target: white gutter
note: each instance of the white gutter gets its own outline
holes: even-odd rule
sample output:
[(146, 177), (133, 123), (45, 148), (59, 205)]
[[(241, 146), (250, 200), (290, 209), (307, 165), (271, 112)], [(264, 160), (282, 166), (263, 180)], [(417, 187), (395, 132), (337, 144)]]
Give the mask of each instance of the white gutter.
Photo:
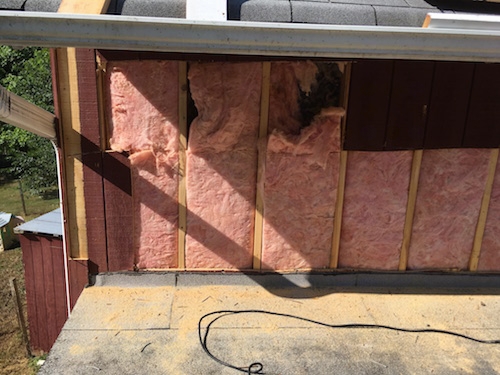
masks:
[(54, 141), (51, 141), (55, 152), (57, 172), (58, 189), (59, 197), (59, 205), (61, 213), (61, 223), (63, 227), (62, 234), (63, 253), (64, 267), (65, 286), (66, 298), (66, 303), (68, 318), (70, 317), (71, 313), (70, 291), (69, 276), (69, 262), (67, 250), (66, 233), (62, 196), (62, 185), (61, 170), (59, 149)]
[(232, 21), (200, 21), (160, 18), (102, 15), (77, 15), (2, 11), (0, 15), (0, 44), (23, 46), (62, 47), (76, 47), (140, 51), (275, 56), (292, 57), (365, 58), (500, 62), (500, 30), (476, 30), (397, 27), (267, 23)]
[(45, 138), (53, 140), (56, 138), (55, 122), (55, 116), (49, 112), (8, 91), (4, 87), (0, 86), (0, 120), (4, 122), (26, 130)]

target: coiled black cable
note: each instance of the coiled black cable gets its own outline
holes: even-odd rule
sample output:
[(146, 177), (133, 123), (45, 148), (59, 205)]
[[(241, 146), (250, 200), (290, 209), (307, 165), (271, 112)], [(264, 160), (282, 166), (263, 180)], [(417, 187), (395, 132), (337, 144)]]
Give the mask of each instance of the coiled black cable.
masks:
[[(255, 362), (246, 367), (239, 367), (226, 362), (218, 358), (210, 352), (207, 346), (208, 337), (211, 326), (218, 320), (224, 317), (239, 314), (262, 314), (275, 316), (289, 318), (314, 324), (329, 328), (343, 328), (366, 329), (383, 329), (401, 332), (420, 333), (436, 333), (454, 336), (483, 344), (500, 344), (500, 340), (485, 340), (479, 339), (452, 331), (428, 328), (422, 329), (416, 329), (402, 328), (376, 324), (362, 324), (358, 323), (348, 324), (330, 324), (290, 314), (261, 310), (221, 310), (208, 313), (201, 317), (198, 323), (198, 331), (200, 343), (205, 353), (218, 363), (229, 368), (245, 373), (249, 375), (254, 374), (264, 375), (263, 368), (263, 364), (259, 362)], [(213, 317), (205, 327), (205, 333), (202, 335), (203, 327), (202, 329), (203, 321), (210, 317)]]

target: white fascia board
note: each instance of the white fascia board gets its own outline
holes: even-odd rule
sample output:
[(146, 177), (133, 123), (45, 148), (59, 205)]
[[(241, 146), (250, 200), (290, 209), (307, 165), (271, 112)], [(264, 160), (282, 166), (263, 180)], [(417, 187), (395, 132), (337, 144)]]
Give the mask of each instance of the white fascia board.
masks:
[(500, 16), (475, 14), (461, 14), (439, 13), (429, 13), (426, 20), (428, 28), (452, 29), (459, 30), (479, 30), (500, 31)]
[(23, 129), (29, 131), (42, 137), (54, 140), (56, 139), (55, 120), (55, 116), (49, 112), (8, 91), (4, 87), (0, 86), (0, 120), (6, 123)]
[(475, 30), (397, 27), (267, 23), (232, 21), (199, 21), (179, 19), (102, 15), (78, 15), (0, 11), (0, 44), (21, 46), (74, 47), (139, 51), (274, 56), (285, 57), (313, 57), (344, 59), (363, 58), (494, 62), (500, 62), (500, 30)]
[(186, 0), (186, 19), (193, 20), (218, 21), (225, 21), (227, 18), (227, 0)]

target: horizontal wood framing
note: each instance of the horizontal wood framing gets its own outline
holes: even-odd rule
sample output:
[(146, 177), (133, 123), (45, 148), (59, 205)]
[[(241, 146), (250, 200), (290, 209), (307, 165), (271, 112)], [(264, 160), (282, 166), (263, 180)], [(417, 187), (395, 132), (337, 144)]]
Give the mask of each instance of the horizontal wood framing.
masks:
[(369, 151), (450, 148), (494, 148), (500, 146), (500, 107), (498, 103), (498, 88), (500, 84), (500, 64), (416, 61), (375, 61), (366, 60), (353, 63), (350, 93), (350, 107), (348, 112), (343, 146), (346, 150)]

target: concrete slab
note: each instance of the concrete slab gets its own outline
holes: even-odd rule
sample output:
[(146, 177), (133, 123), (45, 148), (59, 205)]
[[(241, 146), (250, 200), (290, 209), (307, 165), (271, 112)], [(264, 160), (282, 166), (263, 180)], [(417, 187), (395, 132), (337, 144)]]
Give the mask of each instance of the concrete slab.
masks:
[[(198, 321), (206, 314), (220, 310), (262, 310), (302, 317), (330, 324), (380, 324), (412, 329), (419, 328), (443, 329), (490, 340), (500, 338), (500, 297), (497, 290), (434, 289), (415, 289), (331, 287), (311, 287), (303, 283), (308, 279), (295, 275), (290, 280), (302, 287), (264, 287), (262, 280), (249, 282), (245, 285), (226, 283), (210, 285), (208, 281), (216, 282), (219, 278), (195, 276), (190, 283), (188, 275), (182, 275), (175, 286), (133, 287), (127, 280), (122, 288), (115, 279), (112, 286), (96, 286), (85, 289), (72, 314), (39, 373), (43, 375), (65, 374), (234, 374), (239, 372), (223, 366), (204, 353), (198, 337)], [(265, 374), (494, 374), (500, 373), (500, 345), (480, 344), (453, 336), (434, 333), (411, 333), (372, 328), (364, 329), (330, 328), (290, 317), (251, 312), (214, 315), (208, 338), (208, 348), (218, 358), (235, 366), (246, 367), (255, 362), (262, 362)], [(203, 331), (210, 322), (208, 317), (202, 323)], [(205, 281), (197, 285), (194, 280)]]

